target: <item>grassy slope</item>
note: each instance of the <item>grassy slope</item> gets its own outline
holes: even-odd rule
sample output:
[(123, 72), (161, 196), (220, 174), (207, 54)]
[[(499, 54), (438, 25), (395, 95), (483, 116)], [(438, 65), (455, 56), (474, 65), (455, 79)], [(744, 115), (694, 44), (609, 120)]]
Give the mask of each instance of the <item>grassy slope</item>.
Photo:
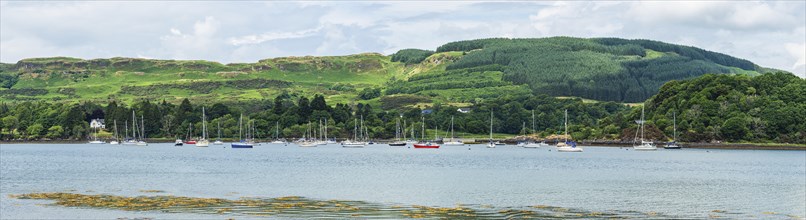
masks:
[[(132, 101), (143, 97), (122, 91), (124, 87), (138, 89), (158, 88), (149, 98), (159, 100), (177, 101), (185, 97), (197, 100), (242, 100), (266, 98), (270, 99), (284, 91), (293, 94), (325, 94), (329, 101), (344, 102), (354, 98), (359, 90), (364, 88), (382, 85), (392, 77), (402, 77), (405, 68), (399, 63), (391, 62), (388, 57), (377, 54), (359, 54), (359, 55), (328, 57), (295, 57), (270, 59), (251, 64), (237, 64), (223, 65), (218, 63), (203, 61), (173, 61), (114, 58), (110, 61), (138, 60), (144, 62), (133, 66), (100, 68), (86, 67), (76, 67), (75, 63), (88, 61), (71, 58), (40, 58), (20, 61), (24, 64), (39, 65), (31, 71), (21, 70), (20, 80), (12, 89), (44, 89), (48, 91), (47, 95), (17, 97), (45, 100), (85, 101), (96, 100), (106, 100), (112, 97), (119, 100)], [(233, 86), (219, 86), (202, 93), (181, 87), (205, 86), (207, 82), (249, 81), (256, 79), (268, 79), (292, 82), (290, 86), (283, 88), (258, 88), (240, 89)], [(346, 91), (333, 91), (328, 88), (337, 83), (352, 85), (354, 89)], [(0, 97), (0, 101), (10, 101), (10, 97)]]

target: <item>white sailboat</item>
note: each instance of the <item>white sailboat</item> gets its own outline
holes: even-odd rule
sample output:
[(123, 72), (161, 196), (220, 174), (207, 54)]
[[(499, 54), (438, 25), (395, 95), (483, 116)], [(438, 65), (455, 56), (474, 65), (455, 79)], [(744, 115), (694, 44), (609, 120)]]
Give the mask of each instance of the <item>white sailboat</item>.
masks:
[(657, 150), (657, 148), (655, 144), (651, 141), (645, 141), (644, 136), (644, 126), (645, 122), (644, 117), (644, 107), (642, 104), (642, 109), (641, 120), (637, 121), (640, 125), (638, 129), (640, 132), (641, 137), (640, 140), (640, 145), (635, 145), (633, 146), (634, 150), (647, 151), (652, 151)]
[(118, 145), (121, 143), (119, 142), (118, 129), (116, 124), (116, 120), (114, 120), (114, 140), (110, 142), (110, 144), (114, 145)]
[(565, 111), (564, 123), (565, 131), (565, 138), (566, 138), (564, 143), (559, 143), (557, 144), (557, 148), (558, 152), (583, 152), (583, 150), (581, 147), (577, 147), (575, 142), (571, 141), (570, 143), (567, 138), (568, 137), (567, 128), (568, 123), (567, 122), (567, 108)]
[(489, 143), (485, 146), (488, 148), (495, 148), (497, 143), (493, 142), (493, 112), (491, 108), (490, 121), (490, 130)]
[(676, 142), (676, 112), (673, 112), (673, 125), (674, 123), (673, 132), (673, 139), (672, 141), (667, 143), (666, 146), (663, 147), (666, 149), (682, 149), (682, 146), (678, 145)]
[[(145, 134), (144, 121), (144, 117), (145, 116), (141, 115), (141, 119), (140, 134), (140, 138), (137, 142), (136, 145), (141, 146), (147, 146), (148, 144), (145, 140)], [(136, 123), (136, 117), (135, 119), (135, 125)]]
[(349, 148), (362, 148), (366, 146), (368, 144), (365, 142), (363, 142), (364, 137), (363, 124), (363, 116), (361, 116), (361, 127), (359, 128), (357, 124), (357, 120), (356, 122), (354, 118), (354, 137), (351, 141), (350, 139), (346, 140), (341, 143), (342, 147)]
[(93, 136), (93, 140), (88, 143), (91, 144), (105, 144), (107, 143), (101, 140), (98, 140), (97, 135), (98, 131), (96, 130), (99, 130), (95, 127), (93, 127), (94, 134)]
[[(527, 148), (535, 148), (546, 147), (549, 145), (544, 142), (537, 143), (533, 141), (529, 141), (522, 147)], [(532, 132), (536, 131), (535, 121), (535, 117), (534, 110), (532, 110)], [(534, 133), (533, 134), (533, 136), (535, 136)]]
[(197, 141), (195, 145), (198, 147), (208, 147), (210, 143), (208, 139), (207, 138), (206, 116), (204, 107), (202, 107), (203, 112), (202, 113), (202, 137)]
[(279, 136), (279, 121), (276, 122), (275, 130), (275, 134), (274, 141), (270, 142), (273, 144), (286, 144), (286, 142), (285, 141), (280, 139)]
[(464, 145), (464, 143), (460, 141), (455, 139), (454, 122), (454, 116), (452, 116), (451, 119), (451, 141), (447, 142), (444, 142), (444, 145), (447, 146), (459, 146)]
[(221, 139), (220, 120), (217, 124), (217, 132), (218, 136), (216, 140), (216, 141), (213, 142), (214, 145), (223, 145), (224, 142)]
[[(127, 136), (129, 135), (128, 128), (129, 130), (128, 121), (126, 121), (124, 126), (125, 128), (125, 139), (123, 143), (121, 144), (126, 145), (135, 145), (136, 143), (136, 138), (134, 126), (134, 124), (133, 122), (132, 131), (132, 135), (131, 137)], [(134, 114), (134, 112), (132, 113)], [(133, 116), (134, 119), (134, 115)]]
[(313, 135), (309, 134), (312, 133), (310, 121), (308, 124), (308, 127), (303, 137), (302, 141), (298, 142), (297, 144), (301, 147), (315, 147), (319, 144), (314, 140), (313, 139)]

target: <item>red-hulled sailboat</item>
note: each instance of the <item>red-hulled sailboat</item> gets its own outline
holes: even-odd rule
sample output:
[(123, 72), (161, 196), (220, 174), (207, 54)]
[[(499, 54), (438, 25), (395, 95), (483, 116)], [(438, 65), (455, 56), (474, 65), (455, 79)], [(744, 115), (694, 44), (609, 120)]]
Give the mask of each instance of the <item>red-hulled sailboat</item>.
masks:
[[(426, 142), (422, 143), (423, 142), (419, 143), (413, 144), (414, 148), (430, 148), (435, 149), (440, 147), (438, 144), (430, 142)], [(422, 122), (422, 134), (424, 140), (425, 138), (425, 128), (424, 130), (425, 125), (424, 121), (424, 117), (422, 117), (423, 121)], [(435, 132), (435, 140), (437, 139), (436, 134)]]
[(441, 147), (437, 144), (428, 142), (426, 143), (420, 143), (414, 144), (414, 147), (417, 148), (437, 148)]

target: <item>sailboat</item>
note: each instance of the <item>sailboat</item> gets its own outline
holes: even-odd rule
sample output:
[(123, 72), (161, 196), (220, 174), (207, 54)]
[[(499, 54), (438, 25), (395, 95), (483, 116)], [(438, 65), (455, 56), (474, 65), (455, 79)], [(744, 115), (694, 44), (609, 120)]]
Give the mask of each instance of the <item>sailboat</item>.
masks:
[(223, 141), (221, 139), (220, 120), (217, 124), (217, 132), (218, 136), (216, 140), (216, 141), (213, 142), (214, 145), (223, 145)]
[(350, 139), (346, 140), (341, 143), (342, 147), (349, 148), (362, 148), (366, 146), (368, 144), (365, 142), (363, 142), (364, 137), (363, 120), (363, 116), (361, 116), (361, 127), (358, 127), (357, 121), (354, 118), (354, 137), (351, 141)]
[[(416, 148), (430, 148), (435, 149), (440, 147), (439, 145), (430, 141), (425, 141), (426, 137), (425, 136), (425, 129), (424, 115), (422, 118), (422, 136), (423, 142), (417, 143), (416, 142), (413, 146)], [(435, 139), (437, 139), (437, 135), (435, 131)]]
[[(129, 135), (128, 128), (129, 130), (128, 121), (125, 121), (125, 126), (124, 124), (125, 130), (125, 139), (123, 143), (125, 145), (134, 145), (136, 144), (136, 140), (135, 139), (136, 135), (134, 135), (134, 125), (133, 123), (132, 130), (132, 135), (131, 137), (127, 136)], [(134, 115), (134, 112), (133, 113)]]
[(207, 138), (207, 133), (206, 120), (205, 109), (206, 108), (202, 107), (203, 112), (202, 113), (202, 136), (199, 141), (196, 142), (196, 146), (199, 147), (208, 147), (209, 145), (209, 141)]
[(99, 130), (95, 127), (93, 127), (94, 132), (93, 139), (93, 140), (88, 143), (91, 144), (105, 144), (107, 143), (101, 140), (98, 140), (97, 135), (98, 131), (96, 130)]
[(242, 138), (243, 120), (243, 116), (241, 113), (239, 121), (239, 138), (240, 142), (235, 142), (231, 143), (231, 147), (234, 148), (253, 148), (253, 144), (249, 143), (248, 140), (244, 139), (240, 139)]
[[(136, 145), (141, 146), (146, 146), (149, 144), (145, 141), (146, 136), (145, 133), (144, 118), (141, 114), (140, 139), (138, 140)], [(135, 125), (136, 123), (136, 117), (135, 119)]]
[(274, 141), (270, 142), (273, 144), (286, 144), (286, 142), (285, 141), (280, 139), (279, 136), (279, 122), (280, 121), (276, 122), (275, 131), (275, 137)]
[[(398, 118), (396, 122), (396, 126), (395, 137), (396, 141), (388, 144), (390, 146), (406, 146), (407, 143), (403, 141), (401, 141), (401, 135), (400, 118)], [(405, 133), (406, 132), (402, 132), (404, 135)], [(402, 114), (400, 117), (402, 118)]]
[(311, 129), (311, 124), (309, 121), (308, 126), (308, 127), (303, 137), (302, 141), (298, 142), (297, 144), (301, 147), (315, 147), (318, 145), (317, 141), (313, 140), (313, 136), (315, 136), (311, 134), (312, 130)]
[[(527, 148), (533, 148), (546, 147), (549, 145), (544, 142), (536, 143), (533, 141), (529, 141), (522, 147)], [(534, 110), (532, 110), (532, 130), (533, 132), (536, 131), (535, 122), (535, 117)], [(533, 137), (535, 136), (533, 133)]]
[(407, 139), (406, 139), (405, 134), (406, 122), (404, 119), (403, 124), (403, 129), (404, 127), (403, 135), (403, 139), (405, 139), (407, 144), (412, 144), (417, 143), (416, 137), (415, 134), (415, 130), (414, 125), (413, 123), (411, 129), (410, 127), (411, 134), (411, 138)]
[(641, 120), (637, 121), (640, 125), (638, 129), (639, 129), (641, 137), (640, 140), (640, 145), (635, 145), (633, 146), (634, 150), (648, 151), (652, 151), (657, 150), (657, 148), (655, 144), (651, 141), (645, 141), (644, 136), (644, 126), (645, 122), (644, 117), (644, 107), (642, 104), (642, 109)]
[(673, 112), (673, 121), (674, 125), (673, 130), (673, 139), (672, 141), (667, 143), (665, 147), (664, 145), (664, 149), (682, 149), (682, 146), (678, 145), (676, 142), (676, 112)]
[(335, 139), (336, 138), (329, 138), (328, 135), (328, 120), (326, 117), (324, 120), (324, 134), (325, 144), (335, 144), (337, 143)]
[(447, 146), (459, 146), (464, 145), (464, 143), (460, 141), (455, 139), (454, 122), (454, 116), (452, 116), (451, 119), (451, 141), (447, 142), (444, 142), (444, 145)]
[(490, 121), (490, 130), (489, 143), (485, 146), (488, 148), (495, 148), (497, 143), (493, 142), (493, 135), (492, 137), (493, 131), (493, 112), (491, 108)]
[(564, 143), (558, 143), (556, 148), (558, 152), (583, 152), (582, 148), (576, 146), (576, 142), (572, 141), (568, 142), (568, 135), (567, 130), (568, 126), (567, 117), (567, 108), (565, 111), (564, 123), (565, 131), (565, 138), (566, 138)]
[(118, 133), (118, 129), (116, 124), (116, 120), (114, 120), (114, 140), (110, 142), (110, 144), (115, 145), (116, 145), (120, 144), (119, 139)]

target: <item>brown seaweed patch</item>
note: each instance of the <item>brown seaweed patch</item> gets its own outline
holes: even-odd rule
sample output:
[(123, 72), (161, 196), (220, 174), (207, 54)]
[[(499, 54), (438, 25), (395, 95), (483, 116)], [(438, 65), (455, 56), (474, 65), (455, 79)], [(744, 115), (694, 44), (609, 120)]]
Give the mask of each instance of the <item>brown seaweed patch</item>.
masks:
[(522, 219), (535, 218), (539, 219), (552, 218), (600, 219), (623, 218), (674, 218), (657, 213), (621, 212), (593, 212), (577, 209), (541, 205), (535, 206), (498, 208), (488, 205), (458, 205), (454, 207), (440, 207), (417, 205), (385, 204), (360, 201), (340, 200), (320, 200), (296, 196), (289, 196), (273, 198), (262, 198), (242, 197), (238, 199), (203, 198), (163, 195), (130, 197), (110, 195), (91, 195), (72, 193), (31, 193), (25, 194), (10, 195), (10, 198), (55, 200), (54, 206), (77, 207), (112, 209), (135, 211), (157, 211), (173, 213), (192, 213), (216, 215), (255, 216), (269, 216), (283, 218), (329, 218), (334, 219), (357, 218), (375, 218), (390, 219), (413, 218), (440, 219)]

